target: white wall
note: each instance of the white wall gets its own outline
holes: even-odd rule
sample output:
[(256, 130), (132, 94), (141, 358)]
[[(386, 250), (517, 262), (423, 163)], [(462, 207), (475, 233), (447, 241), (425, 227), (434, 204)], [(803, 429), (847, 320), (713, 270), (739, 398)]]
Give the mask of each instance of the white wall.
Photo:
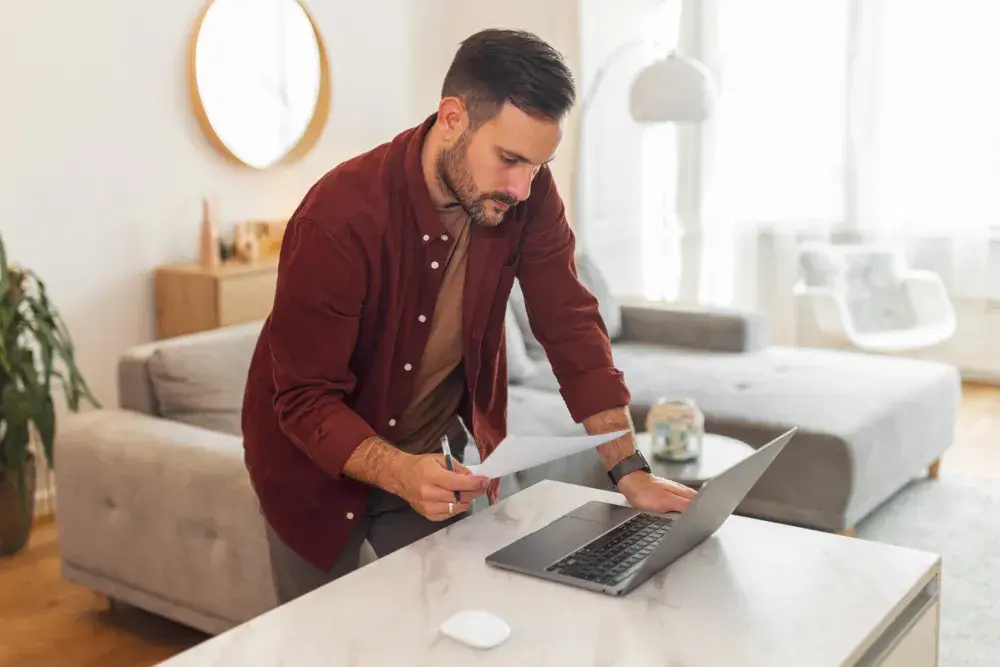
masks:
[[(455, 51), (464, 37), (486, 28), (524, 29), (535, 33), (561, 52), (577, 79), (578, 88), (582, 87), (580, 71), (580, 4), (590, 0), (481, 0), (423, 0), (421, 6), (434, 9), (415, 14), (412, 22), (414, 50), (410, 55), (413, 80), (413, 102), (419, 108), (436, 108), (442, 79)], [(572, 177), (576, 156), (576, 110), (573, 111), (557, 156), (550, 166), (572, 219)]]
[[(423, 0), (375, 0), (309, 3), (328, 47), (333, 83), (332, 115), (317, 148), (299, 163), (262, 172), (236, 167), (208, 146), (191, 111), (186, 74), (187, 48), (203, 0), (175, 0), (153, 3), (130, 0), (104, 0), (100, 2), (0, 2), (0, 230), (13, 260), (37, 271), (45, 279), (74, 336), (82, 370), (105, 405), (116, 403), (115, 362), (122, 349), (153, 338), (152, 272), (157, 265), (194, 259), (203, 195), (217, 195), (224, 227), (241, 218), (288, 215), (309, 185), (337, 162), (385, 141), (434, 110), (443, 74), (460, 39), (478, 28), (501, 24), (534, 30), (562, 49), (575, 69), (578, 58), (578, 17), (574, 0), (551, 0), (535, 11), (527, 0), (499, 3)], [(559, 159), (553, 168), (568, 200), (570, 159)], [(570, 134), (562, 150), (571, 157), (574, 146)]]

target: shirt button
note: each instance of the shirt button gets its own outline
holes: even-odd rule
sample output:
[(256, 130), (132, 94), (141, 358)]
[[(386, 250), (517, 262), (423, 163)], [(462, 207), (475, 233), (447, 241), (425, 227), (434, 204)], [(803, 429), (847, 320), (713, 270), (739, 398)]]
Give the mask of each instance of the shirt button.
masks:
[(439, 267), (439, 263), (437, 261), (433, 261), (430, 266), (431, 266), (432, 269), (436, 269)]
[(445, 235), (442, 235), (441, 238), (442, 241), (448, 241), (448, 237), (445, 233)]
[(407, 371), (413, 370), (412, 369), (412, 365), (408, 363), (404, 365), (404, 369)]
[(390, 419), (388, 423), (390, 427), (394, 427), (396, 424), (397, 423), (395, 419)]
[(352, 512), (347, 512), (346, 517), (349, 520), (353, 520), (354, 518), (354, 513)]
[(422, 323), (426, 322), (426, 316), (421, 314), (421, 315), (418, 316), (418, 321)]
[(424, 235), (423, 238), (424, 241), (426, 242), (430, 240), (430, 236), (428, 235)]

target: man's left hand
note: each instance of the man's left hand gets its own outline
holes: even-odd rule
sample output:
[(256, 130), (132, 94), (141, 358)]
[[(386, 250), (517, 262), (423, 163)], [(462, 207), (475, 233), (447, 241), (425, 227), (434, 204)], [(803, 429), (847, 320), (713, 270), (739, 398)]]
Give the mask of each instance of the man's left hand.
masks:
[(691, 500), (695, 497), (696, 491), (686, 486), (654, 475), (643, 471), (635, 471), (622, 478), (618, 484), (618, 489), (626, 498), (632, 507), (652, 513), (663, 513), (675, 511), (683, 511)]

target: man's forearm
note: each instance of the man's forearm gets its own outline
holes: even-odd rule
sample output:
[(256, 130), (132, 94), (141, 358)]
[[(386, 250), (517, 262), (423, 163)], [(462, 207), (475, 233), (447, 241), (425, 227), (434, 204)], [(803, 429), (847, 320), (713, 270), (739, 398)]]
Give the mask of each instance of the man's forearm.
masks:
[(613, 408), (596, 414), (584, 420), (583, 424), (588, 433), (593, 435), (623, 430), (630, 431), (624, 436), (599, 446), (596, 449), (605, 466), (609, 470), (621, 460), (635, 453), (635, 444), (633, 432), (633, 424), (629, 410), (625, 408)]
[(402, 480), (401, 476), (406, 460), (410, 455), (405, 453), (378, 437), (374, 436), (366, 439), (356, 448), (345, 464), (343, 470), (344, 474), (365, 483), (377, 486), (391, 493), (398, 494), (402, 487)]

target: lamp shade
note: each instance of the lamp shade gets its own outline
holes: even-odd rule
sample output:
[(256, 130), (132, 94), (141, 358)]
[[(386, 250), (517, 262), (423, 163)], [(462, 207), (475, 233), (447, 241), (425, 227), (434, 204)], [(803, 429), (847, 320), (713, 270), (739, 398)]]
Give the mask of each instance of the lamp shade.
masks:
[(716, 97), (716, 91), (711, 72), (701, 63), (674, 53), (648, 66), (637, 75), (632, 85), (630, 97), (630, 112), (635, 121), (641, 123), (684, 122), (698, 123), (704, 121), (710, 116)]

